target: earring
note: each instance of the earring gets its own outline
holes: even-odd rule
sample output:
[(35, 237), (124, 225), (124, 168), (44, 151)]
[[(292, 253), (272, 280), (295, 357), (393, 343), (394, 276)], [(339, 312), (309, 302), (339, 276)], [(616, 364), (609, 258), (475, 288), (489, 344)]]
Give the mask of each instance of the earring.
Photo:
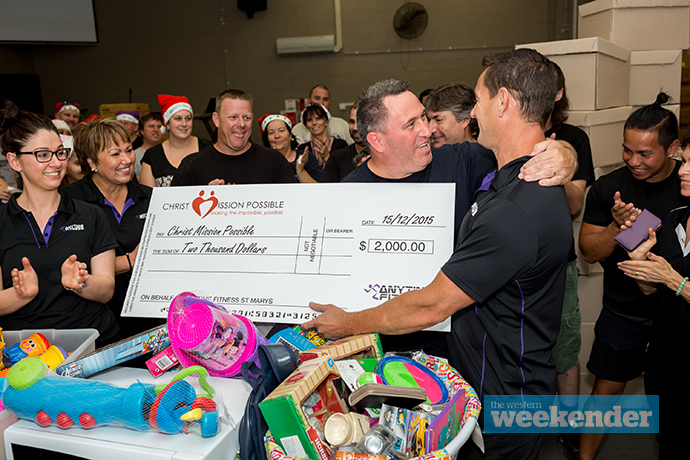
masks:
[(92, 167), (91, 170), (93, 173), (97, 173), (98, 171), (97, 169)]

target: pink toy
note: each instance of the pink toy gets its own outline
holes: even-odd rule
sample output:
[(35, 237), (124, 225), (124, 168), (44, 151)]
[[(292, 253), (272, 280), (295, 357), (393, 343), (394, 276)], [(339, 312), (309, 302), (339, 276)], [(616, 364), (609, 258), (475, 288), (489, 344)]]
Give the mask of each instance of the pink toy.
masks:
[(259, 340), (266, 341), (256, 334), (255, 325), (245, 317), (230, 314), (221, 306), (200, 298), (189, 292), (184, 292), (177, 295), (172, 301), (168, 314), (168, 327), (171, 345), (176, 356), (184, 368), (196, 365), (204, 366), (212, 376), (231, 377), (241, 372), (241, 363), (255, 359)]

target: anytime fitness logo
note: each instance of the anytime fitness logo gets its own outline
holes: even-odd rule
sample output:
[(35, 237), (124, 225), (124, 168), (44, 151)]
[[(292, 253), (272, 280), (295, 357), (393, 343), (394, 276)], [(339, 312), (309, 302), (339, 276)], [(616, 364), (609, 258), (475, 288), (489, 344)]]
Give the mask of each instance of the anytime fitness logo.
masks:
[(364, 290), (366, 293), (371, 294), (373, 300), (389, 300), (408, 291), (419, 290), (420, 286), (410, 286), (388, 285), (381, 285), (377, 284), (369, 284)]
[(68, 226), (64, 226), (59, 229), (63, 231), (63, 232), (72, 231), (84, 231), (84, 224), (73, 224)]
[[(196, 214), (197, 214), (203, 219), (213, 211), (219, 204), (219, 200), (214, 196), (215, 192), (211, 190), (209, 198), (203, 198), (205, 191), (201, 190), (198, 197), (195, 198), (192, 202), (192, 208)], [(205, 209), (205, 212), (201, 209)]]

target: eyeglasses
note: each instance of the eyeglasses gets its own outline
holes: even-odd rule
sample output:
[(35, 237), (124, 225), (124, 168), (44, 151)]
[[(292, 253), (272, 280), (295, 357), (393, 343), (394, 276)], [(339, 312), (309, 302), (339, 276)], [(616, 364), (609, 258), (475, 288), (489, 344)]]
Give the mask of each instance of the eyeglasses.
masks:
[(47, 163), (51, 161), (54, 154), (59, 161), (67, 161), (71, 157), (72, 149), (66, 147), (62, 147), (54, 151), (46, 149), (38, 149), (32, 152), (15, 152), (18, 154), (33, 154), (39, 163)]

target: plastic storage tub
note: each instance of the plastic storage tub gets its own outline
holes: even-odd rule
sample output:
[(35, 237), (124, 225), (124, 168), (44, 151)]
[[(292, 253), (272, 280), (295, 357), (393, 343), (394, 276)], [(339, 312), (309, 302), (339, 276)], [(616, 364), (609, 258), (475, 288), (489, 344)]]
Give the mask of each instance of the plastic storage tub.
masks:
[(40, 333), (44, 335), (51, 345), (58, 345), (68, 352), (70, 356), (62, 363), (69, 363), (95, 350), (95, 340), (99, 336), (99, 332), (95, 329), (26, 329), (19, 331), (12, 331), (6, 330), (2, 331), (6, 346), (7, 347), (11, 346), (22, 340), (28, 339), (33, 333)]
[[(28, 339), (33, 333), (40, 333), (44, 335), (51, 345), (59, 345), (70, 354), (64, 363), (68, 363), (95, 350), (95, 340), (99, 336), (99, 332), (95, 329), (64, 329), (60, 330), (52, 329), (40, 329), (42, 330), (1, 331), (7, 347), (11, 346), (22, 340)], [(0, 412), (0, 460), (4, 460), (6, 457), (4, 446), (4, 430), (18, 420), (17, 417), (5, 409)]]

